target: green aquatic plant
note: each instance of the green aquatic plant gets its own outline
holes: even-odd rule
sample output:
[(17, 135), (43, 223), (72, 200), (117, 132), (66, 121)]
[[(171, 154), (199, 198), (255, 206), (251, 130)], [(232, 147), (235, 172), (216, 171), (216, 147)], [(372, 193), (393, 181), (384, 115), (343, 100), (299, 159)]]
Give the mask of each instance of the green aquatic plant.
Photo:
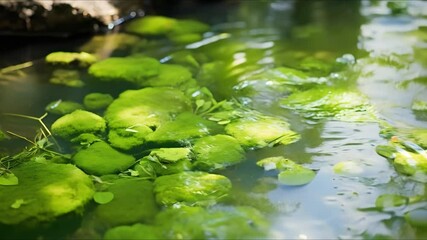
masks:
[(223, 128), (215, 122), (207, 120), (201, 117), (190, 112), (186, 112), (179, 115), (172, 121), (167, 122), (162, 125), (158, 128), (152, 133), (147, 136), (146, 139), (149, 144), (160, 145), (158, 146), (177, 145), (184, 146), (189, 144), (194, 139), (223, 132)]
[(62, 115), (68, 114), (76, 110), (83, 110), (84, 108), (82, 105), (76, 102), (70, 101), (64, 101), (60, 99), (61, 100), (54, 101), (48, 104), (45, 108), (46, 111), (53, 114)]
[(193, 145), (193, 150), (195, 154), (195, 159), (194, 166), (196, 169), (209, 172), (225, 168), (239, 163), (245, 159), (245, 152), (236, 139), (230, 136), (224, 135), (215, 135), (213, 136), (207, 136), (196, 140)]
[(427, 101), (417, 100), (415, 100), (412, 104), (411, 108), (413, 109), (411, 110), (418, 111), (427, 111)]
[(120, 95), (107, 109), (104, 116), (108, 123), (110, 129), (122, 128), (126, 129), (135, 126), (145, 125), (151, 128), (157, 128), (162, 124), (171, 120), (172, 120), (172, 117), (180, 113), (193, 110), (192, 109), (190, 98), (185, 95), (182, 91), (171, 88), (145, 88), (138, 90), (128, 90), (120, 94)]
[(109, 94), (103, 93), (89, 93), (84, 97), (83, 102), (85, 108), (91, 111), (103, 110), (107, 108), (113, 101), (113, 97)]
[(106, 143), (104, 142), (95, 142), (86, 148), (79, 150), (72, 158), (75, 165), (87, 173), (99, 176), (116, 173), (126, 170), (132, 166), (135, 162), (135, 158), (133, 156), (122, 153), (116, 150)]
[(147, 126), (143, 125), (135, 125), (125, 128), (114, 128), (109, 130), (108, 136), (108, 140), (113, 147), (127, 151), (134, 149), (143, 145), (146, 141), (146, 136), (147, 136), (154, 131)]
[(312, 170), (283, 157), (270, 157), (258, 161), (257, 165), (264, 168), (266, 171), (271, 170), (277, 169), (279, 171), (278, 176), (278, 180), (281, 184), (289, 186), (299, 186), (307, 184), (311, 182), (316, 176), (316, 172)]
[(372, 107), (369, 103), (366, 97), (359, 93), (354, 91), (339, 88), (321, 87), (319, 88), (315, 88), (305, 91), (293, 93), (288, 97), (281, 100), (281, 103), (284, 108), (295, 110), (302, 114), (304, 117), (316, 119), (329, 118), (345, 121), (377, 121), (377, 117), (376, 117)]
[(157, 178), (154, 183), (154, 190), (157, 203), (161, 205), (170, 206), (179, 204), (194, 206), (210, 206), (225, 199), (228, 195), (231, 188), (231, 183), (229, 179), (224, 176), (215, 174), (211, 174), (203, 172), (184, 172), (175, 174), (162, 176)]
[(40, 163), (29, 161), (13, 169), (14, 174), (19, 178), (19, 184), (14, 186), (0, 186), (0, 197), (2, 200), (0, 204), (0, 222), (7, 225), (18, 224), (22, 224), (27, 225), (39, 223), (45, 223), (63, 215), (80, 210), (91, 200), (94, 193), (94, 188), (91, 179), (79, 169), (72, 165), (68, 164)]
[(46, 56), (45, 61), (50, 64), (59, 65), (76, 65), (80, 67), (87, 67), (96, 62), (97, 58), (93, 55), (89, 53), (83, 52), (53, 52)]
[(197, 84), (192, 77), (192, 73), (188, 69), (184, 67), (179, 65), (169, 64), (163, 64), (159, 66), (159, 70), (158, 75), (148, 79), (145, 81), (139, 83), (140, 86), (147, 87), (180, 87), (185, 86), (189, 84), (197, 85)]
[(81, 79), (79, 71), (75, 70), (61, 69), (57, 69), (52, 72), (52, 75), (49, 81), (49, 82), (53, 84), (62, 85), (70, 87), (74, 87), (76, 88), (83, 87), (85, 84)]
[(131, 226), (120, 226), (113, 228), (109, 229), (104, 235), (103, 239), (108, 240), (123, 240), (121, 239), (137, 240), (148, 239), (146, 240), (155, 239), (160, 239), (164, 238), (162, 229), (156, 226), (148, 225), (138, 223)]
[(54, 136), (58, 136), (64, 139), (69, 140), (81, 134), (86, 133), (101, 134), (105, 132), (106, 128), (106, 124), (105, 120), (101, 117), (91, 112), (86, 111), (82, 110), (77, 110), (73, 112), (65, 115), (61, 117), (54, 122), (51, 127), (52, 133)]
[(405, 220), (411, 225), (417, 227), (423, 228), (427, 227), (427, 209), (425, 208), (419, 208), (407, 212), (404, 216)]
[(9, 138), (0, 128), (0, 142), (7, 140)]

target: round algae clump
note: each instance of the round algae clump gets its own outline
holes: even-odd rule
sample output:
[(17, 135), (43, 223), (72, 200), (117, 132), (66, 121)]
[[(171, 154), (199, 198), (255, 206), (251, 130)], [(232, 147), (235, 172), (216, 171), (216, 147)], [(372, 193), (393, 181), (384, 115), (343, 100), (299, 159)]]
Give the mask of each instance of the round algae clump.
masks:
[(78, 152), (73, 156), (73, 160), (76, 165), (87, 173), (100, 176), (110, 174), (117, 173), (127, 169), (134, 164), (135, 160), (133, 156), (127, 155), (117, 151), (110, 146), (104, 142), (95, 142), (87, 148), (83, 149)]
[(79, 135), (83, 133), (101, 133), (105, 132), (106, 124), (105, 120), (101, 117), (93, 113), (87, 111), (81, 110), (77, 110), (69, 114), (63, 116), (57, 120), (53, 123), (51, 129), (53, 134), (57, 136), (61, 137), (65, 139), (70, 139)]
[(113, 102), (113, 98), (110, 94), (96, 93), (91, 93), (87, 95), (84, 98), (83, 102), (85, 106), (88, 110), (102, 110), (106, 108)]
[(46, 56), (45, 61), (51, 64), (68, 65), (75, 64), (82, 67), (87, 67), (96, 62), (97, 58), (93, 55), (85, 52), (76, 53), (78, 52), (53, 52)]
[(65, 101), (59, 100), (50, 103), (46, 106), (45, 110), (50, 113), (59, 115), (63, 115), (68, 114), (76, 110), (80, 110), (85, 108), (80, 104), (75, 102), (69, 101)]
[(50, 221), (57, 217), (74, 211), (81, 208), (92, 199), (94, 193), (92, 181), (89, 177), (79, 169), (72, 165), (68, 164), (40, 163), (31, 162), (27, 162), (17, 167), (12, 170), (19, 180), (19, 184), (14, 186), (0, 186), (0, 223), (5, 224), (18, 224), (22, 223), (27, 224)]

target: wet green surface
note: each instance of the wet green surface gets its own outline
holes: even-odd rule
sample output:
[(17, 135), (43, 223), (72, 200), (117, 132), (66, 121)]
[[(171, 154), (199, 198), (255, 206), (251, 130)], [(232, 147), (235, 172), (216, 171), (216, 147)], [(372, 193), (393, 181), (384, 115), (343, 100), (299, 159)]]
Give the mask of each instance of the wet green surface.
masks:
[[(99, 121), (57, 122), (51, 130), (63, 139), (58, 139), (59, 148), (37, 140), (37, 146), (14, 158), (4, 157), (20, 150), (26, 143), (22, 136), (32, 140), (40, 125), (37, 121), (10, 115), (0, 115), (0, 130), (9, 136), (5, 139), (0, 135), (1, 167), (8, 169), (11, 162), (26, 161), (73, 163), (88, 151), (108, 153), (95, 147), (110, 144), (115, 156), (124, 156), (128, 159), (124, 165), (99, 172), (99, 167), (87, 172), (98, 175), (122, 173), (112, 176), (92, 177), (98, 198), (86, 205), (80, 216), (69, 221), (67, 216), (60, 216), (37, 230), (30, 228), (18, 231), (21, 225), (2, 223), (0, 230), (6, 237), (98, 239), (118, 239), (131, 236), (138, 238), (198, 238), (359, 239), (423, 239), (427, 238), (426, 224), (427, 194), (426, 151), (427, 51), (427, 4), (421, 1), (409, 1), (401, 5), (384, 1), (243, 1), (239, 4), (227, 6), (219, 4), (210, 11), (182, 15), (182, 19), (198, 18), (212, 25), (208, 28), (186, 20), (157, 19), (171, 24), (163, 28), (138, 29), (135, 23), (126, 29), (129, 33), (137, 31), (138, 35), (98, 36), (74, 52), (87, 51), (102, 59), (87, 70), (77, 66), (49, 65), (42, 60), (23, 70), (1, 73), (0, 78), (0, 112), (42, 116), (48, 104), (75, 102), (96, 113), (83, 112), (86, 117)], [(90, 107), (85, 96), (93, 92), (112, 95), (114, 101), (101, 107)], [(24, 210), (28, 201), (20, 197), (0, 206), (10, 215), (15, 208)], [(2, 169), (0, 195), (19, 185), (9, 185), (15, 178)], [(227, 138), (231, 149), (221, 152), (214, 135)], [(42, 120), (50, 127), (59, 116), (52, 114)], [(105, 158), (93, 152), (97, 157), (90, 164), (99, 163), (105, 166)], [(55, 224), (62, 224), (63, 232), (55, 231)], [(50, 155), (44, 148), (64, 154)], [(173, 147), (170, 152), (161, 149)], [(214, 144), (211, 150), (205, 145)]]

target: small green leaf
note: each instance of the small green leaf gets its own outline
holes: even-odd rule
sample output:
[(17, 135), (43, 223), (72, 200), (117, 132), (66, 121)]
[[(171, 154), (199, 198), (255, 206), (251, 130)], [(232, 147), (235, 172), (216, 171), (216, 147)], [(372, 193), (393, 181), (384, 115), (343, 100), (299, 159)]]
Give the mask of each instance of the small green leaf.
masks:
[(18, 199), (10, 206), (15, 209), (16, 209), (20, 208), (24, 203), (25, 205), (25, 203), (24, 199)]
[(375, 206), (378, 208), (382, 208), (395, 207), (405, 205), (408, 203), (408, 198), (404, 196), (393, 194), (383, 194), (378, 197), (375, 202)]
[(114, 199), (114, 194), (111, 192), (96, 192), (93, 197), (94, 201), (98, 203), (99, 204), (106, 204), (110, 202)]
[(343, 161), (334, 165), (333, 169), (336, 174), (347, 175), (357, 175), (363, 173), (364, 169), (362, 167), (360, 163), (358, 163), (351, 161)]
[(1, 176), (0, 177), (0, 185), (6, 186), (17, 185), (18, 185), (19, 181), (17, 177), (12, 173), (6, 173)]
[(313, 180), (316, 175), (316, 174), (313, 170), (306, 168), (302, 166), (296, 166), (292, 168), (290, 168), (279, 173), (278, 178), (279, 182), (284, 185), (293, 186), (297, 186), (304, 185), (309, 183)]
[(196, 100), (195, 104), (196, 102), (196, 107), (198, 108), (202, 107), (205, 103), (206, 102), (202, 99), (200, 99)]

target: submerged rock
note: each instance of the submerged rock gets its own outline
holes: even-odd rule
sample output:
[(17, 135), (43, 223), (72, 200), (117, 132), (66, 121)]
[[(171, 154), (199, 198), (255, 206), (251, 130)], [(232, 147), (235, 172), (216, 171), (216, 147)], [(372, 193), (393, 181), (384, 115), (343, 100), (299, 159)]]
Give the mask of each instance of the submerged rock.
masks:
[(102, 225), (109, 227), (138, 223), (142, 222), (147, 223), (152, 222), (159, 209), (158, 208), (155, 201), (153, 191), (153, 186), (152, 182), (138, 178), (122, 178), (108, 182), (108, 187), (104, 190), (112, 193), (115, 197), (111, 201), (105, 204), (98, 205), (95, 210), (95, 215), (96, 221), (102, 223)]
[(97, 61), (97, 59), (94, 55), (84, 52), (54, 52), (47, 55), (45, 59), (47, 63), (57, 65), (75, 65), (81, 67), (87, 67), (91, 65)]
[(0, 186), (0, 222), (7, 225), (18, 224), (30, 225), (34, 223), (51, 221), (60, 216), (77, 210), (81, 210), (84, 205), (91, 200), (94, 193), (92, 181), (88, 176), (79, 169), (72, 165), (68, 164), (62, 164), (27, 162), (13, 169), (13, 173), (19, 178), (19, 184), (14, 186)]
[(121, 149), (126, 151), (131, 150), (143, 145), (146, 141), (145, 139), (147, 135), (153, 132), (153, 130), (147, 126), (143, 125), (138, 125), (125, 128), (115, 128), (110, 130), (108, 136), (108, 140), (113, 147)]
[(92, 111), (103, 110), (107, 108), (113, 101), (114, 100), (112, 96), (110, 94), (98, 93), (90, 93), (85, 96), (83, 100), (83, 103), (86, 108), (87, 109)]
[(104, 133), (106, 129), (106, 124), (105, 120), (101, 117), (93, 113), (87, 111), (81, 110), (77, 110), (69, 114), (63, 116), (55, 121), (52, 125), (51, 130), (53, 135), (61, 137), (68, 140), (77, 136), (84, 133), (91, 133), (95, 134), (100, 133)]
[(209, 135), (221, 133), (223, 131), (223, 127), (214, 122), (205, 119), (197, 115), (188, 112), (178, 115), (174, 121), (167, 122), (162, 125), (151, 134), (147, 136), (147, 142), (156, 145), (165, 146), (170, 144), (184, 146), (189, 144), (191, 140)]
[(172, 120), (172, 116), (176, 115), (182, 112), (191, 111), (192, 109), (190, 99), (182, 92), (178, 90), (170, 88), (146, 88), (138, 90), (129, 90), (122, 93), (107, 109), (105, 113), (105, 118), (108, 122), (108, 126), (112, 129), (119, 128), (127, 128), (142, 125), (155, 128), (168, 121)]
[(50, 83), (59, 85), (63, 85), (69, 87), (76, 87), (74, 88), (82, 87), (86, 84), (81, 80), (79, 71), (75, 70), (63, 69), (57, 69), (52, 72), (52, 75), (49, 81)]
[(195, 168), (200, 170), (207, 171), (212, 171), (225, 168), (229, 166), (237, 164), (244, 160), (245, 156), (245, 152), (236, 139), (230, 136), (224, 135), (217, 135), (213, 136), (209, 136), (201, 138), (196, 140), (193, 146), (193, 150), (196, 156), (196, 159), (194, 164)]
[(154, 183), (154, 190), (157, 203), (162, 205), (169, 206), (176, 204), (181, 204), (195, 206), (208, 206), (213, 205), (227, 197), (231, 187), (231, 183), (229, 179), (221, 175), (211, 174), (200, 172), (184, 172), (176, 174), (163, 176), (157, 178)]
[(53, 114), (62, 115), (68, 114), (73, 112), (76, 110), (83, 110), (84, 108), (82, 105), (76, 102), (68, 101), (57, 100), (48, 104), (45, 109), (48, 112)]
[(134, 164), (135, 160), (133, 156), (124, 154), (114, 149), (105, 142), (96, 142), (88, 147), (77, 152), (72, 158), (74, 163), (80, 168), (87, 173), (99, 176), (104, 175), (116, 173), (126, 170)]

